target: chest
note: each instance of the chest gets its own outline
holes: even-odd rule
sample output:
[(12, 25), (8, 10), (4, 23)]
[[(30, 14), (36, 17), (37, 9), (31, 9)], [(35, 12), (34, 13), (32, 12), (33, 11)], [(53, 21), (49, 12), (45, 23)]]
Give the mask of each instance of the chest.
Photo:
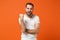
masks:
[(28, 18), (24, 20), (26, 24), (33, 24), (31, 25), (35, 24), (35, 22), (34, 18), (30, 18), (32, 19)]
[(35, 21), (35, 19), (33, 18), (25, 18), (24, 21), (26, 25), (27, 29), (34, 29)]

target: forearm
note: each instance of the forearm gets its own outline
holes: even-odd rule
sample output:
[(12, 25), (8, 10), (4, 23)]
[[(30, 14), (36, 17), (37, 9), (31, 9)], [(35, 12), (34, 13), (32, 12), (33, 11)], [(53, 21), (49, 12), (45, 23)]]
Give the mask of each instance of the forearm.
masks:
[(19, 16), (19, 22), (21, 26), (22, 32), (25, 33), (26, 31), (26, 27), (24, 21), (24, 16), (25, 15), (21, 14)]
[(23, 21), (21, 23), (22, 32), (25, 33), (26, 33), (26, 27)]
[(27, 29), (27, 31), (26, 32), (30, 34), (36, 34), (37, 32), (37, 31), (33, 29), (31, 30)]

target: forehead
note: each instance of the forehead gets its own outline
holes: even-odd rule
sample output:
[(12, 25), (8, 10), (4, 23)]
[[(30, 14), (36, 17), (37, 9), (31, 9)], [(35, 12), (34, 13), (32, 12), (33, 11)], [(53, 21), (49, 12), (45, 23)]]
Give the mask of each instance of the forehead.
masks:
[(28, 5), (25, 7), (29, 8), (33, 8), (33, 6), (32, 5)]

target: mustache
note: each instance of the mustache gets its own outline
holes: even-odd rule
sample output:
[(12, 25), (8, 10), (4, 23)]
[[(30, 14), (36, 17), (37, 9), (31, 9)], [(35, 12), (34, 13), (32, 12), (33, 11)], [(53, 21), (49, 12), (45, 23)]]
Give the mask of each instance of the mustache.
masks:
[(31, 12), (30, 10), (29, 12)]

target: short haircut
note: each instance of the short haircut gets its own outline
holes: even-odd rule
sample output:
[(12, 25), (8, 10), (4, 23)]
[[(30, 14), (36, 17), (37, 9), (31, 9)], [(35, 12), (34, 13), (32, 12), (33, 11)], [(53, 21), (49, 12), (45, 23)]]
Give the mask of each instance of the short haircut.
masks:
[(26, 7), (28, 5), (32, 5), (33, 8), (35, 6), (31, 3), (26, 3)]

